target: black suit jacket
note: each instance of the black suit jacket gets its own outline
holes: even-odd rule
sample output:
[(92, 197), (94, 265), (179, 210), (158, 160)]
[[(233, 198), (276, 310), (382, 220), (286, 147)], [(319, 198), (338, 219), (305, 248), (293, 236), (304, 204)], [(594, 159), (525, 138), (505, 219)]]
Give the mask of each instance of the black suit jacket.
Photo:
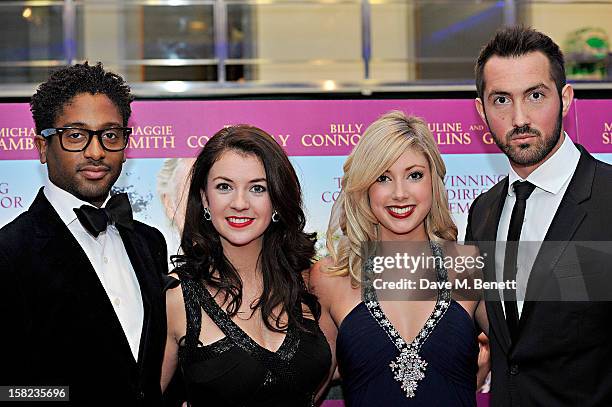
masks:
[(118, 228), (139, 283), (144, 307), (144, 317), (138, 361), (134, 359), (127, 340), (112, 306), (87, 256), (41, 191), (29, 209), (0, 230), (0, 311), (2, 326), (0, 337), (0, 385), (70, 385), (70, 399), (74, 405), (105, 405), (154, 406), (161, 403), (160, 374), (166, 335), (165, 303), (163, 291), (167, 267), (165, 239), (158, 230), (136, 221), (133, 230)]
[[(500, 301), (487, 301), (487, 310), (490, 323), (490, 336), (492, 367), (492, 406), (612, 406), (612, 303), (603, 301), (538, 301), (525, 301), (520, 320), (518, 338), (511, 340)], [(574, 277), (584, 280), (584, 275), (570, 275), (583, 273), (579, 267), (571, 268), (564, 266), (576, 260), (576, 255), (569, 242), (612, 241), (612, 167), (595, 159), (581, 146), (577, 146), (581, 153), (579, 163), (546, 235), (545, 241), (565, 242), (539, 252), (529, 278), (526, 295), (528, 299), (540, 299), (542, 294), (558, 291), (560, 282), (569, 281)], [(508, 187), (508, 177), (474, 200), (470, 210), (465, 241), (476, 242), (491, 251), (491, 246), (485, 242), (494, 242)], [(488, 256), (485, 273), (490, 280), (495, 280), (495, 256)], [(610, 280), (612, 263), (607, 263), (607, 269), (600, 270), (602, 275)]]

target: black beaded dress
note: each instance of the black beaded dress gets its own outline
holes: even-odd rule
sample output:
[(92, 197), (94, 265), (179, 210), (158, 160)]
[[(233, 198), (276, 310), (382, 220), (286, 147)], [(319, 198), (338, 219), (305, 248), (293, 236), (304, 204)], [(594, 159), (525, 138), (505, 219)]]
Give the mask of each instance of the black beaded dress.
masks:
[[(328, 372), (331, 364), (331, 353), (325, 337), (314, 320), (302, 317), (303, 324), (310, 332), (305, 332), (290, 323), (283, 341), (277, 352), (273, 352), (259, 345), (244, 332), (221, 308), (202, 284), (186, 277), (179, 271), (185, 304), (187, 321), (186, 335), (180, 340), (178, 355), (186, 387), (188, 400), (191, 406), (247, 406), (252, 407), (313, 406), (315, 392)], [(202, 309), (226, 336), (210, 345), (203, 345), (199, 340), (201, 324)]]

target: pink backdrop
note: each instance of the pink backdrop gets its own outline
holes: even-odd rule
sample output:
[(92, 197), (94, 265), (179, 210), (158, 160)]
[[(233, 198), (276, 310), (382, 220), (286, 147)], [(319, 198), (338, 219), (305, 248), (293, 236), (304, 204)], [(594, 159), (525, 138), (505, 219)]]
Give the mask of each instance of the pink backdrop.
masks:
[[(133, 114), (129, 124), (135, 129), (129, 147), (129, 157), (136, 158), (192, 157), (218, 129), (229, 124), (252, 123), (272, 134), (291, 156), (343, 156), (349, 153), (367, 126), (383, 112), (396, 109), (425, 118), (435, 136), (442, 154), (474, 154), (499, 152), (476, 112), (472, 100), (338, 100), (320, 101), (312, 100), (298, 101), (142, 101), (133, 103)], [(33, 124), (28, 104), (3, 104), (0, 116), (0, 160), (37, 159), (32, 139), (34, 133)], [(597, 136), (606, 128), (604, 124), (609, 117), (612, 102), (603, 100), (576, 100), (564, 122), (564, 127), (571, 137), (577, 137), (591, 152), (610, 152), (612, 147)]]
[[(445, 160), (452, 165), (458, 177), (473, 174), (495, 175), (501, 173), (492, 159), (490, 163), (476, 158), (491, 154), (499, 156), (499, 152), (475, 110), (473, 100), (318, 100), (220, 101), (178, 101), (138, 101), (133, 103), (133, 113), (130, 125), (135, 129), (128, 151), (129, 158), (144, 159), (151, 158), (194, 157), (212, 134), (222, 127), (230, 124), (249, 123), (264, 129), (275, 137), (291, 156), (317, 160), (317, 156), (345, 156), (350, 152), (367, 126), (380, 115), (389, 110), (399, 110), (422, 117), (428, 122)], [(31, 176), (30, 172), (36, 170), (36, 162), (32, 161), (32, 166), (22, 166), (15, 162), (2, 166), (2, 160), (36, 160), (37, 154), (33, 142), (34, 130), (28, 103), (0, 105), (0, 192), (0, 227), (26, 208), (39, 186), (37, 178)], [(593, 153), (612, 153), (612, 100), (575, 100), (563, 124), (567, 133)], [(303, 179), (314, 184), (317, 178), (339, 176), (341, 168), (336, 168), (332, 162), (331, 167), (320, 166), (319, 172), (305, 175)], [(143, 220), (153, 224), (169, 235), (168, 228), (164, 229), (161, 211), (158, 215), (141, 215)], [(326, 401), (325, 407), (338, 407), (343, 405), (342, 401)], [(141, 182), (150, 170), (143, 167), (141, 180), (135, 175), (134, 185)], [(478, 395), (479, 406), (487, 406), (487, 395)], [(461, 221), (463, 215), (454, 215), (457, 222)], [(311, 207), (311, 216), (317, 212)], [(145, 164), (143, 159), (136, 167)], [(24, 182), (33, 184), (24, 187)]]

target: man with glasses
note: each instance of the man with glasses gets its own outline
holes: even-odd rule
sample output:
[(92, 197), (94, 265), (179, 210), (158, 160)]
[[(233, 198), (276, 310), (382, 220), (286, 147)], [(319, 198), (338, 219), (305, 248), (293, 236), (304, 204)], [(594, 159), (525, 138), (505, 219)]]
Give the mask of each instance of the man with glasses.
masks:
[[(31, 101), (37, 136), (35, 140), (41, 162), (47, 166), (48, 179), (27, 211), (0, 230), (0, 318), (4, 330), (0, 338), (0, 385), (14, 388), (68, 386), (66, 397), (76, 405), (134, 405), (152, 406), (162, 404), (159, 380), (166, 332), (163, 290), (167, 268), (167, 256), (164, 238), (159, 231), (132, 219), (131, 206), (125, 194), (110, 196), (110, 189), (120, 175), (131, 130), (127, 127), (132, 99), (129, 88), (120, 76), (105, 71), (100, 63), (94, 66), (84, 63), (59, 70), (38, 88)], [(39, 390), (31, 394), (46, 394)]]

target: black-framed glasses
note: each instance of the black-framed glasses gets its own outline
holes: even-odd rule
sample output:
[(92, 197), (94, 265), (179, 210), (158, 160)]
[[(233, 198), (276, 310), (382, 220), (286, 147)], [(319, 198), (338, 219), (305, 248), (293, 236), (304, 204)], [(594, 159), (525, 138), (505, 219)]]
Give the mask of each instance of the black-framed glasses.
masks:
[(100, 144), (105, 150), (112, 152), (122, 151), (127, 147), (129, 136), (132, 132), (132, 129), (127, 127), (114, 127), (98, 130), (94, 130), (72, 127), (60, 127), (58, 128), (49, 128), (41, 131), (41, 135), (46, 138), (57, 135), (60, 141), (60, 145), (65, 151), (74, 152), (84, 151), (89, 145), (94, 136), (97, 136)]

